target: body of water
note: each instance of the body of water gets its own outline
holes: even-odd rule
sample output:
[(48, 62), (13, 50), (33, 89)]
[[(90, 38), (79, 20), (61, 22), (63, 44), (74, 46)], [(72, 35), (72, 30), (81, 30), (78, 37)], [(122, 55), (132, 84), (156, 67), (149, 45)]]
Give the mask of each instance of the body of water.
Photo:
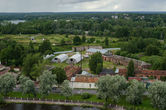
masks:
[(11, 22), (13, 24), (17, 24), (22, 23), (27, 21), (24, 20), (11, 20), (7, 22)]
[(33, 104), (8, 104), (8, 105), (2, 108), (0, 108), (0, 110), (101, 110), (99, 108), (91, 107), (87, 107), (73, 106), (69, 106), (55, 105), (47, 105)]

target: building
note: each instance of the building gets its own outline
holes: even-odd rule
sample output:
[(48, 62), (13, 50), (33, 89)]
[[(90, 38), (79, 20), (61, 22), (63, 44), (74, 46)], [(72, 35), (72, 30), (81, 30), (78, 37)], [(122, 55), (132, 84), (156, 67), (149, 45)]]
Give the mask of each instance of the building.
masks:
[(91, 88), (96, 89), (96, 87), (97, 89), (96, 84), (99, 79), (99, 77), (97, 76), (88, 76), (82, 75), (78, 75), (76, 76), (71, 78), (70, 86), (73, 88)]
[(71, 80), (71, 78), (75, 76), (77, 74), (81, 73), (82, 69), (81, 71), (81, 67), (75, 66), (70, 66), (72, 65), (65, 67), (64, 69), (66, 73), (67, 79), (70, 80)]
[(111, 69), (103, 69), (101, 73), (100, 71), (100, 76), (107, 75), (116, 75), (116, 73)]
[(109, 53), (109, 50), (105, 49), (101, 49), (89, 48), (90, 49), (86, 50), (87, 54), (90, 55), (91, 55), (97, 52), (100, 52), (101, 54), (105, 54)]
[[(166, 70), (139, 70), (141, 69), (135, 71), (135, 77), (151, 77), (155, 78), (159, 80), (162, 78), (160, 77), (166, 77)], [(126, 76), (127, 72), (127, 69), (119, 69), (119, 75), (121, 75)]]
[(134, 62), (135, 68), (143, 69), (147, 69), (151, 67), (151, 64), (147, 63), (143, 61), (138, 60), (130, 58), (117, 55), (106, 55), (108, 56), (104, 55), (103, 56), (103, 60), (106, 61), (112, 62), (116, 64), (121, 65), (128, 66), (129, 62), (132, 60)]
[(91, 48), (98, 49), (102, 49), (102, 46), (80, 46), (78, 47), (72, 47), (72, 51), (75, 52), (85, 51)]
[(79, 53), (78, 53), (74, 55), (67, 60), (67, 63), (72, 64), (76, 64), (80, 62), (83, 58), (81, 54)]
[(67, 60), (68, 59), (68, 55), (66, 54), (62, 54), (60, 55), (59, 55), (52, 59), (52, 62), (61, 63)]

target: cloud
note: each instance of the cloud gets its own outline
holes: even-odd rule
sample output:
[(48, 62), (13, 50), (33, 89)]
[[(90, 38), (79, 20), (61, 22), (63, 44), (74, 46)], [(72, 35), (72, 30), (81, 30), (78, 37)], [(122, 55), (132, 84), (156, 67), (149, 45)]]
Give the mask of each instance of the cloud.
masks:
[(166, 9), (165, 4), (166, 6), (166, 0), (0, 0), (0, 12), (70, 12), (89, 11), (166, 11)]

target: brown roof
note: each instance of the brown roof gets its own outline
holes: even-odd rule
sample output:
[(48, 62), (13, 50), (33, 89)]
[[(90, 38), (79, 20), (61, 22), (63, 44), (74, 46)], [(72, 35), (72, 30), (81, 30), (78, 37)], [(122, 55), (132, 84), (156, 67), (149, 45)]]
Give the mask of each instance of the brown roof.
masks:
[(66, 68), (64, 69), (66, 73), (68, 80), (71, 80), (71, 76), (72, 77), (76, 74), (78, 74), (81, 70), (81, 68), (77, 66), (66, 66), (68, 67), (64, 67)]
[(76, 76), (75, 78), (75, 82), (79, 82), (88, 83), (96, 83), (98, 81), (99, 77), (93, 76)]

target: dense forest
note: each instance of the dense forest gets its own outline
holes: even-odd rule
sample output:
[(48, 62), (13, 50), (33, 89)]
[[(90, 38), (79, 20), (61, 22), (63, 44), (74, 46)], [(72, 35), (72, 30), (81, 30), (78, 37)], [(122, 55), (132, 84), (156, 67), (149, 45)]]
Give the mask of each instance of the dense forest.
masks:
[[(46, 34), (69, 34), (80, 35), (87, 34), (93, 36), (106, 36), (124, 38), (132, 37), (152, 38), (163, 39), (166, 35), (166, 14), (162, 13), (155, 14), (151, 13), (42, 13), (16, 14), (6, 14), (1, 13), (0, 16), (0, 33), (3, 34), (39, 34), (37, 33)], [(26, 22), (19, 23), (17, 24), (13, 24), (7, 21), (9, 20), (26, 20)]]

